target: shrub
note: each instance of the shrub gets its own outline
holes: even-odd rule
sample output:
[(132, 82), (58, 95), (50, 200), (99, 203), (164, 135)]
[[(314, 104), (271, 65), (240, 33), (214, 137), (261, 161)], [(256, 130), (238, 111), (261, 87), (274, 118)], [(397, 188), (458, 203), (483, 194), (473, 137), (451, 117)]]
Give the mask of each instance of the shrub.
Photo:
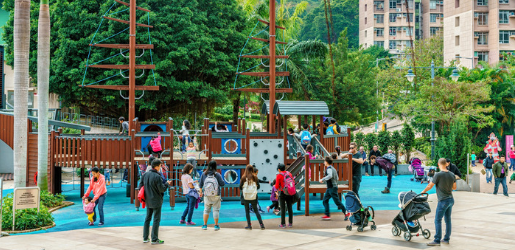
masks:
[(440, 136), (436, 142), (435, 149), (435, 161), (440, 158), (448, 158), (458, 167), (460, 171), (463, 175), (467, 173), (467, 154), (471, 152), (471, 136), (463, 122), (456, 122), (450, 125), (449, 131), (445, 131), (442, 136)]
[[(52, 225), (54, 218), (48, 210), (48, 208), (44, 205), (42, 200), (40, 207), (40, 211), (38, 214), (37, 208), (20, 210), (17, 210), (15, 214), (16, 218), (15, 225), (15, 230), (26, 230), (35, 229), (43, 227)], [(11, 193), (3, 198), (2, 215), (2, 230), (12, 230), (13, 216), (12, 205), (13, 207), (13, 198)]]
[(391, 142), (391, 136), (389, 131), (380, 131), (377, 137), (377, 143), (379, 147), (379, 150), (384, 154), (386, 154), (388, 150), (389, 146)]
[(377, 141), (377, 135), (373, 133), (369, 133), (368, 135), (367, 133), (364, 139), (364, 143), (367, 147), (368, 149), (366, 150), (371, 151), (374, 145), (376, 145)]
[(54, 195), (47, 191), (42, 191), (41, 194), (41, 203), (45, 206), (49, 208), (57, 207), (62, 205), (64, 200), (65, 200), (65, 196), (61, 194), (58, 194)]
[(406, 162), (410, 162), (410, 155), (411, 151), (413, 148), (415, 140), (415, 134), (412, 127), (406, 122), (405, 122), (402, 131), (401, 129), (402, 142), (402, 146), (406, 153)]
[[(358, 145), (360, 147), (362, 146), (366, 148), (365, 141), (365, 134), (363, 132), (359, 132), (355, 134), (354, 140)], [(370, 148), (369, 150), (371, 150)]]

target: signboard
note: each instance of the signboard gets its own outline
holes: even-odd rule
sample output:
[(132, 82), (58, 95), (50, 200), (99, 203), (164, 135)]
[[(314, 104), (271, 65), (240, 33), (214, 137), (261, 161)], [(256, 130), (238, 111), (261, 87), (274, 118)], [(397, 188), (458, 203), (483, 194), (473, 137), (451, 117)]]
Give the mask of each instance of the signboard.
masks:
[(513, 142), (513, 135), (506, 135), (506, 161), (509, 161), (510, 158), (511, 160), (509, 152), (511, 151), (511, 145), (515, 144)]
[(23, 187), (21, 188), (15, 188), (14, 190), (13, 207), (13, 230), (14, 232), (15, 218), (15, 211), (19, 209), (22, 209), (37, 208), (39, 214), (40, 208), (40, 191), (39, 187)]

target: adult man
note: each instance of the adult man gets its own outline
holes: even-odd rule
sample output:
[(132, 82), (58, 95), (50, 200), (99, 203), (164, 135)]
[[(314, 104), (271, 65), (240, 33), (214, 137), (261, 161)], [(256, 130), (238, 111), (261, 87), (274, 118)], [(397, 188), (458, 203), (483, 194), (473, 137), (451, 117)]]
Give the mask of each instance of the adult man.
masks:
[(368, 176), (369, 176), (369, 172), (368, 167), (369, 169), (369, 163), (367, 161), (367, 156), (365, 151), (364, 153), (364, 147), (362, 146), (360, 146), (359, 152), (361, 155), (364, 162), (363, 164), (365, 168), (365, 175)]
[(123, 135), (121, 134), (127, 135), (129, 131), (129, 125), (127, 121), (126, 122), (124, 117), (120, 117), (119, 119), (120, 125), (119, 131), (119, 135)]
[(338, 195), (338, 174), (335, 168), (332, 166), (333, 160), (330, 156), (325, 158), (324, 164), (326, 168), (325, 172), (325, 176), (320, 181), (320, 183), (327, 182), (327, 188), (323, 200), (323, 204), (325, 211), (325, 215), (321, 218), (324, 220), (330, 220), (329, 200), (332, 198), (335, 204), (337, 205), (338, 209), (342, 211), (345, 215), (345, 219), (347, 222), (348, 218), (346, 214), (346, 208), (342, 203)]
[(493, 153), (489, 152), (487, 158), (486, 157), (483, 163), (486, 174), (486, 179), (487, 183), (492, 183), (492, 168), (494, 163), (494, 159), (492, 154)]
[(451, 161), (448, 157), (446, 160), (446, 162), (448, 170), (454, 174), (457, 178), (461, 179), (462, 174), (461, 173), (460, 171), (455, 164), (451, 163)]
[(493, 169), (493, 174), (495, 178), (494, 192), (493, 193), (494, 195), (498, 195), (497, 194), (500, 182), (501, 183), (503, 187), (503, 194), (508, 197), (508, 189), (506, 183), (506, 177), (508, 173), (508, 165), (505, 161), (505, 157), (501, 155), (500, 160), (500, 161), (494, 164)]
[(148, 244), (149, 240), (149, 232), (150, 222), (153, 216), (153, 225), (151, 235), (152, 239), (152, 245), (161, 244), (165, 242), (158, 239), (158, 234), (161, 217), (161, 212), (163, 201), (164, 193), (171, 183), (171, 181), (164, 183), (159, 173), (161, 168), (161, 162), (158, 158), (152, 161), (152, 169), (144, 174), (142, 176), (141, 180), (139, 184), (139, 189), (144, 188), (145, 201), (147, 208), (147, 213), (144, 224), (143, 233), (143, 242)]
[[(456, 178), (454, 174), (447, 169), (447, 162), (445, 158), (440, 158), (438, 161), (438, 166), (441, 171), (434, 175), (433, 179), (421, 193), (425, 193), (429, 191), (432, 187), (436, 185), (436, 191), (438, 199), (438, 204), (436, 209), (435, 218), (435, 231), (436, 231), (433, 242), (426, 244), (429, 246), (439, 246), (440, 243), (449, 244), (452, 226), (451, 221), (451, 217), (452, 209), (454, 202), (452, 191), (456, 189)], [(444, 237), (442, 241), (442, 218), (444, 218), (446, 225), (446, 232)]]
[[(377, 157), (381, 157), (382, 155), (380, 151), (378, 150), (378, 146), (373, 146), (373, 148), (370, 152), (368, 156), (369, 158), (369, 163), (370, 161), (370, 157), (373, 155)], [(382, 176), (382, 170), (377, 164), (375, 165), (370, 165), (371, 169), (371, 174), (373, 177), (374, 173), (374, 166), (378, 166), (379, 171), (379, 175)]]
[(352, 154), (352, 172), (353, 176), (352, 181), (352, 190), (359, 198), (359, 196), (358, 192), (360, 187), (360, 183), (362, 179), (361, 167), (364, 161), (363, 160), (361, 156), (361, 155), (357, 149), (357, 145), (354, 141), (350, 143), (350, 148), (349, 153), (342, 154), (341, 158), (345, 157), (350, 154)]

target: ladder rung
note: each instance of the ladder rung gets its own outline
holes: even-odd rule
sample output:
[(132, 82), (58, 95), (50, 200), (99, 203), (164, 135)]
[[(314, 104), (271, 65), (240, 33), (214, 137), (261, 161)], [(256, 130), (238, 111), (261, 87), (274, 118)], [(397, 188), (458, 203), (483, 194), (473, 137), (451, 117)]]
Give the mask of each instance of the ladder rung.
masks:
[[(269, 27), (270, 23), (264, 20), (260, 19), (257, 20), (268, 25)], [(280, 26), (276, 26), (278, 25), (274, 26), (279, 29), (281, 29), (285, 30), (285, 28)]]
[[(130, 48), (130, 44), (89, 44), (89, 46), (101, 47), (104, 48), (123, 49), (128, 49)], [(154, 49), (154, 45), (152, 44), (136, 44), (136, 49)]]
[[(270, 58), (270, 56), (268, 55), (244, 55), (239, 57), (250, 58)], [(276, 59), (288, 59), (289, 57), (290, 56), (280, 55), (276, 55)]]
[[(130, 24), (130, 22), (125, 20), (118, 19), (105, 16), (103, 16), (103, 18), (108, 19), (113, 21), (122, 22), (120, 23)], [(136, 26), (144, 27), (153, 28), (153, 26), (144, 24), (136, 23)]]
[[(129, 69), (129, 65), (90, 65), (87, 67), (94, 68), (112, 69)], [(155, 65), (135, 65), (135, 69), (155, 69)]]
[[(265, 77), (270, 75), (270, 72), (239, 72), (241, 73), (235, 73), (238, 75), (257, 76), (258, 77)], [(289, 72), (275, 72), (275, 75), (278, 76), (288, 76), (290, 75)]]
[[(126, 6), (130, 6), (130, 4), (119, 0), (114, 0), (117, 2), (121, 4)], [(150, 10), (146, 9), (136, 6), (136, 9), (141, 10), (147, 12), (151, 12)]]
[[(258, 38), (254, 37), (250, 37), (251, 39), (260, 41), (268, 43), (271, 42), (267, 39)], [(276, 41), (276, 44), (287, 44), (286, 42)]]

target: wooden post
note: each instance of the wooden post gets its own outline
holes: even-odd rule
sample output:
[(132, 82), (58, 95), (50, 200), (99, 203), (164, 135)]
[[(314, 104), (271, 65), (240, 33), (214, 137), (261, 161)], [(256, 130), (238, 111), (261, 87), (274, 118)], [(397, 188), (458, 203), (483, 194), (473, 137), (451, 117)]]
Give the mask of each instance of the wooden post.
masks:
[[(85, 192), (85, 187), (84, 172), (85, 168), (80, 168), (80, 192), (79, 196), (81, 197), (84, 196)], [(60, 183), (59, 184), (60, 186)]]
[[(135, 156), (134, 152), (135, 146), (135, 129), (131, 129), (133, 130), (130, 130), (131, 142), (129, 164), (129, 168), (130, 176), (129, 174), (130, 182), (130, 203), (133, 204), (135, 199), (135, 188), (136, 184), (137, 176), (135, 169), (135, 164), (134, 160)], [(132, 2), (136, 0), (131, 0), (131, 2)]]
[(270, 106), (269, 133), (275, 133), (275, 116), (273, 113), (274, 106), (276, 102), (275, 97), (276, 99), (276, 78), (275, 80), (276, 74), (276, 9), (276, 0), (270, 0), (269, 5), (269, 43), (270, 41), (269, 48), (270, 57), (269, 64), (269, 72), (270, 76), (269, 79), (270, 101), (269, 99)]
[(242, 121), (242, 131), (243, 135), (246, 135), (247, 131), (247, 126), (245, 118), (243, 118)]
[[(176, 191), (174, 187), (170, 187), (169, 190), (169, 194), (170, 198), (169, 199), (171, 210), (174, 210), (176, 200), (175, 202), (175, 199)], [(172, 167), (173, 169), (173, 165), (172, 163)]]
[(238, 118), (237, 123), (237, 132), (240, 133), (241, 133), (241, 118)]
[(320, 142), (323, 146), (324, 145), (324, 141), (323, 143), (324, 137), (324, 132), (325, 128), (324, 130), (323, 116), (321, 114), (320, 119)]
[(246, 155), (247, 153), (246, 161), (247, 165), (250, 164), (250, 129), (247, 129), (246, 134)]
[(49, 163), (50, 171), (49, 175), (50, 179), (49, 183), (51, 184), (50, 187), (50, 192), (53, 194), (55, 194), (55, 185), (56, 187), (57, 183), (55, 183), (55, 164), (54, 166), (55, 158), (55, 144), (54, 139), (55, 141), (55, 133), (54, 129), (52, 129), (50, 135), (50, 140), (49, 138), (50, 144), (49, 148), (50, 146)]
[[(130, 6), (129, 4), (130, 14), (129, 23), (130, 27), (129, 45), (129, 122), (130, 126), (129, 131), (137, 129), (132, 126), (132, 122), (135, 117), (135, 84), (136, 78), (135, 74), (136, 56), (136, 0), (130, 0)], [(134, 198), (131, 194), (131, 200)], [(132, 148), (134, 150), (134, 143)]]
[(310, 160), (308, 154), (307, 154), (303, 157), (305, 157), (305, 162), (304, 181), (305, 179), (304, 183), (305, 189), (304, 187), (305, 199), (305, 216), (309, 216), (309, 186), (310, 178), (309, 180), (310, 164)]
[(303, 127), (302, 129), (302, 124), (301, 115), (298, 115), (298, 127), (299, 131), (302, 131)]
[(316, 127), (316, 117), (314, 114), (312, 117), (312, 133), (315, 133)]
[(286, 127), (287, 122), (287, 118), (285, 115), (283, 118), (284, 123), (283, 134), (283, 144), (284, 160), (284, 164), (286, 165), (288, 157), (288, 151), (287, 144), (288, 146), (287, 131), (287, 125)]

